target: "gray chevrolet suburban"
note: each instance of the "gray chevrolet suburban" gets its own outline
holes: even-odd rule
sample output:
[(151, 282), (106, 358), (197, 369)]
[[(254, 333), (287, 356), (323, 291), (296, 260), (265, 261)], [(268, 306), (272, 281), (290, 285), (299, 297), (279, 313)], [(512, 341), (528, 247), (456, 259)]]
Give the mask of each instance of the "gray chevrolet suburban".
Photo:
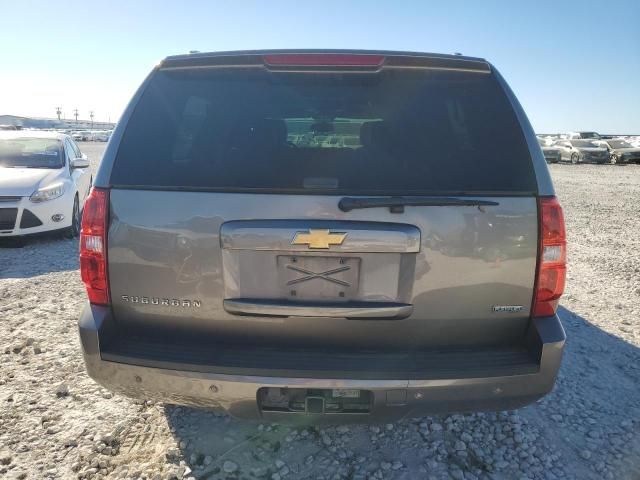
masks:
[(224, 411), (241, 418), (275, 421), (334, 422), (377, 421), (438, 412), (520, 408), (553, 389), (566, 337), (555, 310), (564, 287), (566, 265), (564, 221), (539, 144), (521, 106), (497, 70), (484, 59), (453, 55), (382, 51), (288, 50), (203, 53), (167, 57), (153, 70), (136, 93), (112, 135), (83, 213), (80, 249), (81, 272), (89, 300), (78, 322), (88, 375), (107, 388), (125, 395)]

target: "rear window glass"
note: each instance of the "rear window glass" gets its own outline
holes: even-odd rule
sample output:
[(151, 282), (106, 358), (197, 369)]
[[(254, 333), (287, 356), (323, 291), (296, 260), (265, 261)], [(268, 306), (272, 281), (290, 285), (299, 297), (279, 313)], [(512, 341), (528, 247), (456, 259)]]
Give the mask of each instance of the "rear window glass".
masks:
[(112, 171), (111, 183), (117, 186), (140, 186), (245, 191), (370, 194), (413, 194), (441, 192), (535, 192), (536, 183), (529, 152), (521, 129), (509, 102), (493, 76), (482, 73), (430, 70), (384, 70), (376, 74), (332, 73), (315, 74), (270, 72), (263, 70), (159, 70), (151, 80), (127, 124)]

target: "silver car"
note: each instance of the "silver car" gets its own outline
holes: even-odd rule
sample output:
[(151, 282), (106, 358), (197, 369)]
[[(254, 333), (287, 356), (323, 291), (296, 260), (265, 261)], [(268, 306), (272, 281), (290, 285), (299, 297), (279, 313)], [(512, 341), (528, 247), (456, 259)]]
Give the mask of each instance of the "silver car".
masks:
[(538, 137), (538, 142), (542, 150), (545, 160), (549, 163), (559, 163), (561, 159), (561, 150), (558, 146), (549, 145), (544, 141)]
[(610, 156), (610, 162), (614, 164), (640, 163), (640, 147), (635, 147), (630, 143), (623, 139), (609, 139), (598, 141), (597, 144), (607, 149)]
[(166, 58), (150, 74), (131, 101), (110, 140), (83, 217), (80, 250), (81, 271), (89, 300), (78, 322), (87, 372), (105, 387), (126, 395), (225, 411), (237, 417), (270, 421), (321, 422), (376, 421), (426, 413), (517, 408), (540, 398), (554, 387), (566, 337), (556, 311), (565, 281), (565, 234), (563, 218), (542, 152), (522, 108), (496, 69), (483, 58), (400, 52), (290, 50), (201, 53)]
[(609, 163), (609, 153), (607, 149), (599, 144), (597, 140), (588, 140), (578, 139), (576, 140), (563, 140), (556, 142), (556, 146), (560, 148), (561, 160), (569, 161), (573, 164), (584, 163), (593, 163), (602, 164)]

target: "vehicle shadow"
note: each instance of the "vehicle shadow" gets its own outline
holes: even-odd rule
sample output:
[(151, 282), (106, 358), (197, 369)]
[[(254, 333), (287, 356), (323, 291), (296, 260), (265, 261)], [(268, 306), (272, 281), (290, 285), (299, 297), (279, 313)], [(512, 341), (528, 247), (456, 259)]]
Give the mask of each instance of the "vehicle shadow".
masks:
[(50, 233), (22, 239), (0, 238), (0, 279), (9, 278), (28, 278), (49, 273), (75, 270), (79, 269), (78, 248), (78, 239), (68, 239), (57, 233)]
[[(612, 478), (619, 479), (640, 478), (640, 348), (602, 330), (566, 308), (560, 306), (559, 313), (568, 337), (563, 364), (554, 391), (534, 404), (519, 410), (513, 415), (506, 413), (469, 414), (406, 419), (391, 425), (326, 427), (261, 424), (242, 421), (208, 411), (167, 405), (164, 412), (177, 448), (167, 457), (170, 463), (189, 469), (194, 478), (310, 478), (368, 478), (382, 468), (383, 478), (410, 479), (427, 477), (446, 478), (451, 469), (473, 474), (473, 478), (497, 475), (501, 478), (519, 477), (523, 474), (513, 462), (501, 470), (493, 459), (502, 457), (506, 448), (515, 451), (514, 432), (522, 430), (538, 451), (528, 473), (536, 478), (546, 478), (547, 472), (553, 472), (554, 477), (590, 479)], [(478, 425), (489, 424), (487, 432), (505, 432), (507, 437), (500, 442), (494, 439), (478, 441), (485, 455), (475, 456), (472, 446), (464, 456), (456, 450), (460, 440), (468, 441), (469, 433), (478, 439)], [(424, 435), (421, 425), (435, 423), (443, 424), (445, 429)], [(403, 467), (387, 469), (388, 465), (400, 462)], [(462, 425), (462, 429), (450, 428), (453, 424)]]

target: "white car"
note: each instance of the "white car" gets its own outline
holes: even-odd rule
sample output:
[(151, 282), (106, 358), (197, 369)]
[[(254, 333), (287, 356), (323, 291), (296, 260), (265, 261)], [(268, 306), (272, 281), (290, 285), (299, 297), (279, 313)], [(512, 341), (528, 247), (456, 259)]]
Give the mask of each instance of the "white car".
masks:
[(87, 157), (81, 153), (77, 145), (68, 135), (54, 132), (20, 131), (2, 131), (0, 135), (0, 237), (20, 236), (62, 229), (69, 238), (78, 236), (82, 209), (92, 184), (92, 178)]
[(106, 142), (108, 141), (110, 136), (108, 132), (106, 131), (94, 131), (96, 132), (92, 132), (91, 140), (96, 141)]

